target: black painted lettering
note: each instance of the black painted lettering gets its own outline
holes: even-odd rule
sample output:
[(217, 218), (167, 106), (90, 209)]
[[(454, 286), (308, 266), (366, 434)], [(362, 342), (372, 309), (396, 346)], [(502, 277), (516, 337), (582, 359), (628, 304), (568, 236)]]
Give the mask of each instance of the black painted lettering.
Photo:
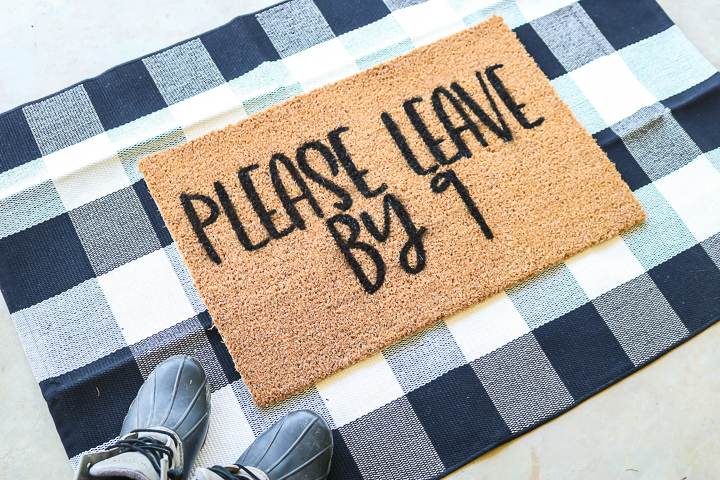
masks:
[(279, 232), (273, 221), (272, 216), (276, 214), (276, 210), (272, 210), (268, 211), (261, 199), (250, 176), (250, 172), (258, 168), (260, 165), (254, 164), (238, 170), (238, 178), (243, 189), (254, 210), (258, 216), (262, 224), (267, 231), (271, 238), (276, 239), (282, 238), (290, 233), (296, 228), (294, 223), (283, 230)]
[(438, 194), (445, 192), (451, 184), (454, 187), (469, 212), (473, 218), (480, 227), (484, 235), (488, 240), (492, 240), (494, 236), (490, 228), (465, 187), (459, 179), (453, 170), (448, 170), (438, 174), (431, 180), (431, 187), (432, 191)]
[[(269, 165), (271, 180), (279, 199), (291, 220), (298, 229), (305, 230), (305, 222), (297, 208), (296, 204), (301, 201), (306, 200), (312, 208), (315, 214), (319, 218), (323, 218), (324, 214), (306, 183), (288, 157), (280, 153), (276, 153), (272, 157)], [(290, 197), (279, 173), (278, 168), (278, 162), (283, 165), (296, 185), (302, 191), (301, 195), (294, 197)]]
[(507, 142), (511, 141), (513, 138), (512, 134), (487, 87), (480, 73), (476, 71), (476, 76), (487, 99), (492, 109), (498, 120), (499, 124), (492, 120), (490, 117), (478, 104), (459, 84), (455, 82), (451, 84), (451, 88), (458, 96), (482, 122), (489, 129), (497, 136)]
[[(327, 226), (331, 233), (338, 247), (343, 254), (350, 267), (364, 289), (369, 294), (373, 294), (383, 285), (385, 277), (386, 269), (385, 263), (379, 251), (372, 246), (364, 242), (357, 241), (361, 228), (358, 221), (351, 216), (346, 214), (338, 214), (327, 220)], [(363, 251), (371, 259), (375, 266), (376, 270), (376, 278), (374, 282), (370, 280), (357, 260), (353, 251)], [(350, 235), (346, 240), (337, 228), (336, 224), (342, 224), (350, 229)]]
[[(220, 264), (222, 260), (212, 245), (204, 230), (208, 226), (215, 222), (218, 218), (220, 212), (217, 203), (211, 198), (207, 196), (199, 194), (188, 195), (184, 193), (180, 195), (180, 201), (184, 209), (186, 215), (191, 224), (200, 244), (203, 246), (209, 258), (216, 264)], [(210, 210), (210, 215), (204, 220), (200, 220), (197, 212), (192, 202), (196, 200), (203, 202)]]
[(422, 97), (416, 97), (403, 102), (403, 107), (408, 117), (418, 134), (426, 145), (428, 149), (435, 159), (441, 165), (448, 165), (454, 162), (447, 158), (445, 154), (439, 146), (446, 139), (434, 137), (429, 131), (424, 121), (417, 111), (414, 104), (422, 101)]
[[(485, 72), (489, 81), (497, 93), (506, 106), (523, 128), (528, 129), (532, 129), (540, 125), (544, 122), (544, 117), (540, 117), (536, 120), (531, 122), (527, 119), (522, 111), (526, 104), (518, 104), (512, 96), (507, 90), (502, 82), (494, 71), (504, 66), (501, 64), (497, 64), (486, 68)], [(477, 77), (480, 78), (479, 72)]]
[(307, 154), (309, 150), (315, 150), (326, 160), (334, 177), (339, 174), (339, 167), (336, 159), (330, 148), (320, 142), (308, 142), (299, 147), (296, 152), (296, 160), (302, 173), (311, 180), (337, 196), (341, 200), (333, 204), (336, 208), (343, 211), (347, 210), (352, 206), (353, 202), (352, 198), (346, 190), (318, 173), (309, 164), (307, 160)]
[(425, 175), (435, 173), (440, 166), (436, 164), (427, 169), (423, 168), (408, 143), (406, 138), (402, 133), (396, 123), (387, 112), (382, 112), (381, 118), (386, 128), (411, 169), (418, 175)]
[[(433, 91), (432, 98), (432, 102), (434, 110), (454, 144), (456, 145), (458, 152), (449, 160), (452, 163), (462, 158), (469, 158), (473, 156), (462, 137), (462, 132), (469, 130), (483, 147), (489, 145), (479, 130), (476, 123), (472, 121), (458, 99), (446, 89), (442, 87), (438, 87)], [(457, 126), (453, 125), (451, 118), (447, 113), (443, 105), (442, 97), (448, 100), (450, 104), (462, 119), (464, 124)]]
[(214, 184), (215, 191), (235, 233), (242, 246), (248, 251), (253, 251), (261, 248), (268, 244), (271, 238), (266, 238), (258, 243), (257, 244), (253, 244), (237, 214), (236, 210), (224, 186), (221, 182), (217, 181)]
[[(366, 212), (360, 213), (360, 218), (365, 226), (373, 237), (380, 242), (384, 242), (389, 238), (391, 225), (390, 210), (392, 209), (400, 222), (408, 237), (408, 240), (400, 251), (399, 262), (405, 273), (414, 274), (420, 273), (424, 269), (426, 262), (426, 255), (422, 241), (422, 237), (427, 231), (426, 227), (416, 228), (409, 214), (401, 202), (393, 194), (386, 194), (383, 201), (383, 207), (384, 223), (382, 232), (378, 229), (376, 224), (370, 215)], [(409, 251), (414, 248), (415, 250), (415, 267), (411, 267), (408, 258)]]
[(353, 182), (360, 193), (367, 198), (372, 198), (382, 193), (387, 189), (387, 185), (383, 183), (381, 186), (372, 191), (363, 177), (368, 173), (368, 169), (359, 170), (350, 156), (339, 135), (349, 130), (349, 127), (340, 127), (328, 133), (328, 138), (337, 158)]

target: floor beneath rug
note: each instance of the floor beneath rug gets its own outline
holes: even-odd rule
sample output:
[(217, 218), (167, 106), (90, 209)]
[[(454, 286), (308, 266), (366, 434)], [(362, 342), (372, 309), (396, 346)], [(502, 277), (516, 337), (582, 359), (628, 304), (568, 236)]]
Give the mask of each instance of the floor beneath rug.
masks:
[[(492, 478), (666, 478), (671, 479), (713, 477), (720, 468), (720, 458), (717, 454), (720, 432), (715, 406), (720, 395), (720, 326), (716, 325), (647, 367), (544, 426), (490, 452), (449, 477), (453, 480)], [(276, 3), (272, 0), (218, 1), (209, 6), (187, 1), (159, 1), (146, 9), (141, 20), (133, 13), (136, 0), (124, 3), (122, 11), (93, 11), (87, 0), (78, 2), (73, 6), (57, 6), (57, 2), (43, 1), (33, 5), (11, 0), (9, 5), (15, 13), (11, 22), (0, 23), (0, 38), (13, 38), (13, 48), (0, 61), (0, 112), (45, 96), (114, 66), (215, 27), (236, 16)], [(0, 469), (9, 478), (71, 479), (73, 475), (46, 405), (32, 374), (4, 303), (0, 307), (0, 443)], [(711, 62), (720, 68), (720, 6), (713, 0), (658, 0), (670, 16)]]

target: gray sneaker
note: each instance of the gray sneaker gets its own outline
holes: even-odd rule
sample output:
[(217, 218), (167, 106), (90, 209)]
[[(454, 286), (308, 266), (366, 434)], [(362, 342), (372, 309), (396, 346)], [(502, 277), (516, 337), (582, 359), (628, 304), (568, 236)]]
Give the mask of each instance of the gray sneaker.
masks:
[(322, 480), (326, 478), (330, 469), (333, 446), (332, 432), (323, 418), (315, 412), (308, 410), (300, 410), (288, 414), (262, 434), (253, 442), (233, 465), (224, 467), (219, 465), (209, 468), (198, 468), (195, 472), (195, 480)]
[(110, 477), (129, 478), (135, 480), (186, 480), (207, 434), (210, 408), (210, 389), (204, 369), (198, 361), (188, 356), (179, 355), (167, 359), (154, 370), (142, 386), (130, 407), (121, 431), (121, 439), (107, 450), (82, 456), (75, 476), (76, 480)]

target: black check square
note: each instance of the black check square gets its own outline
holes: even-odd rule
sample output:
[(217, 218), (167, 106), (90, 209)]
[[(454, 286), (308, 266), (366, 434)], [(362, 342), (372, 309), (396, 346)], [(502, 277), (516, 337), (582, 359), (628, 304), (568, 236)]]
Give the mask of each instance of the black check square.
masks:
[[(224, 27), (207, 33), (200, 37), (202, 42), (226, 81), (234, 79), (254, 69), (264, 62), (281, 59), (272, 43), (258, 21), (254, 16), (244, 16), (237, 18)], [(245, 48), (248, 45), (253, 45), (252, 49)]]
[(167, 106), (144, 64), (139, 59), (112, 69), (99, 77), (85, 82), (84, 86), (102, 124), (107, 131), (133, 121)]
[(335, 0), (315, 0), (315, 3), (333, 31), (338, 36), (370, 24), (383, 18), (391, 13), (386, 4), (381, 0), (365, 0), (362, 2), (344, 4)]
[(0, 278), (13, 279), (13, 282), (3, 282), (3, 295), (11, 313), (23, 309), (59, 294), (95, 276), (93, 269), (68, 214), (64, 213), (28, 229), (23, 230), (0, 240)]
[(675, 119), (704, 153), (720, 147), (720, 73), (716, 73), (708, 79), (693, 87), (662, 102), (666, 107), (670, 108)]
[(408, 394), (407, 398), (444, 465), (453, 466), (477, 452), (485, 450), (511, 434), (510, 430), (497, 410), (471, 366), (466, 364), (449, 372)]
[(331, 465), (331, 470), (326, 480), (363, 480), (362, 474), (358, 469), (355, 461), (342, 435), (339, 430), (333, 430), (333, 455)]
[(672, 21), (657, 3), (648, 1), (637, 1), (629, 2), (625, 0), (581, 0), (580, 5), (587, 13), (610, 43), (616, 50), (645, 39), (663, 31), (673, 26)]
[(710, 324), (720, 319), (720, 271), (704, 249), (702, 245), (698, 244), (650, 270), (648, 273), (664, 296), (686, 326), (691, 334), (695, 334)]
[(24, 114), (22, 110), (18, 108), (0, 116), (0, 173), (24, 164), (40, 157), (41, 153), (36, 143)]
[(588, 303), (551, 322), (540, 327), (533, 332), (544, 352), (576, 401), (582, 400), (631, 370), (634, 366), (592, 303)]
[(90, 364), (62, 375), (40, 382), (40, 387), (48, 405), (68, 456), (72, 457), (118, 436), (128, 410), (144, 380), (129, 348), (125, 347)]

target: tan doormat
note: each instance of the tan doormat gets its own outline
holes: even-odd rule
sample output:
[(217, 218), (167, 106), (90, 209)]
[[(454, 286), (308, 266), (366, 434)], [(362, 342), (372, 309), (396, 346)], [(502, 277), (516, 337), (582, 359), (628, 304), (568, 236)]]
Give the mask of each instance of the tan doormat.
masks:
[(144, 158), (139, 166), (214, 321), (257, 405), (267, 406), (441, 319), (522, 281), (591, 246), (642, 222), (646, 216), (615, 168), (562, 101), (510, 29), (499, 18), (495, 18), (346, 79), (298, 97), (184, 145)]

